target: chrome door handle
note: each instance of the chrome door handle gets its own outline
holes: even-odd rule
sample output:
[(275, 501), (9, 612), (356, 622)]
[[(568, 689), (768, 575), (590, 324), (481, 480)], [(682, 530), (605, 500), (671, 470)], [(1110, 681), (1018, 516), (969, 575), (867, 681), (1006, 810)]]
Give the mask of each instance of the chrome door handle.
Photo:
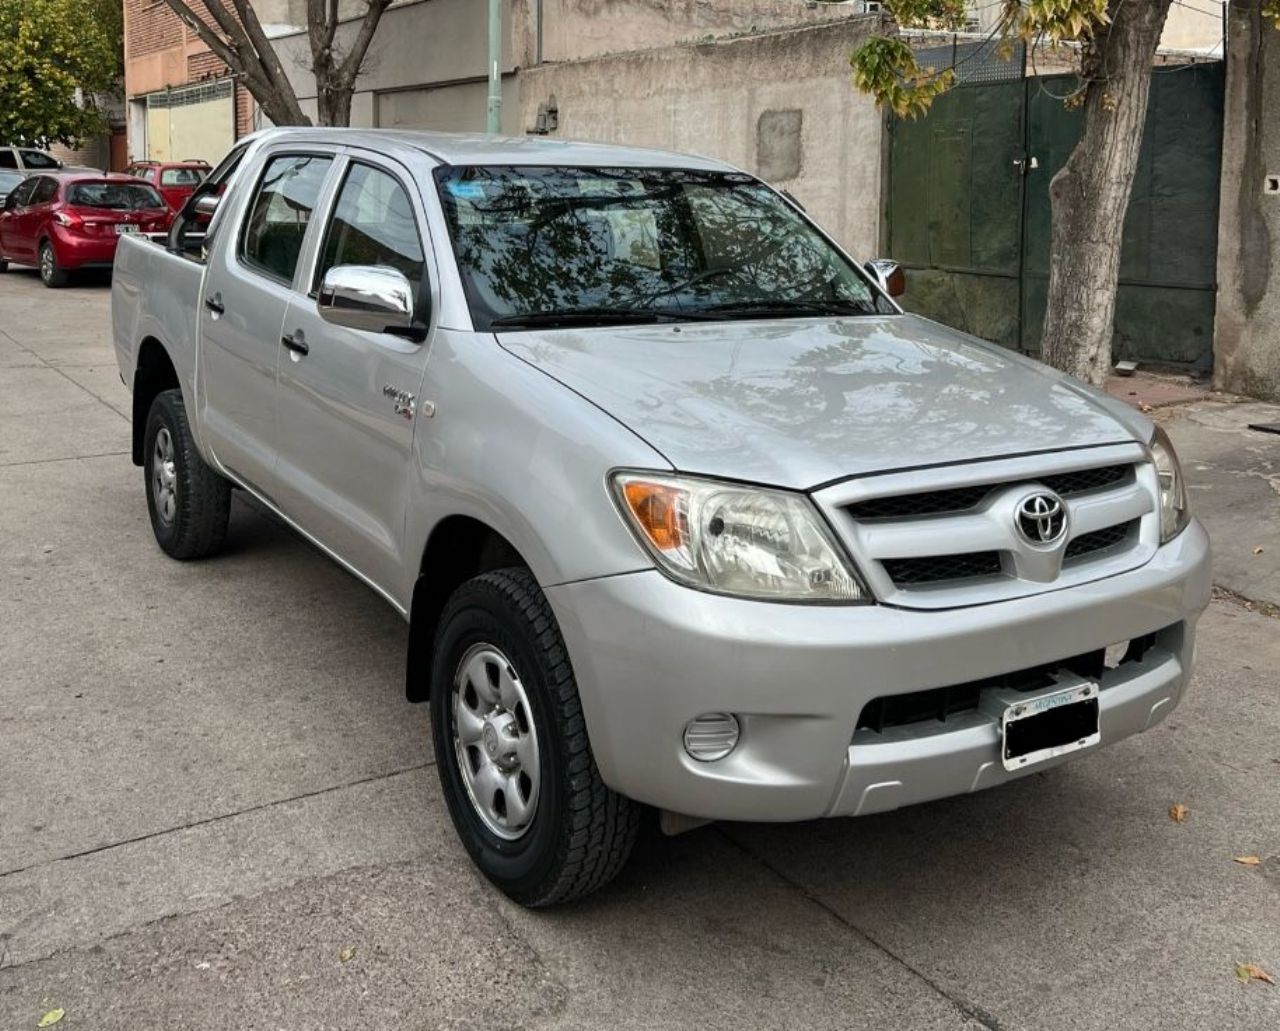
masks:
[(307, 355), (309, 352), (309, 347), (304, 340), (302, 331), (300, 329), (296, 334), (292, 335), (285, 334), (281, 338), (281, 343), (291, 351), (301, 355)]

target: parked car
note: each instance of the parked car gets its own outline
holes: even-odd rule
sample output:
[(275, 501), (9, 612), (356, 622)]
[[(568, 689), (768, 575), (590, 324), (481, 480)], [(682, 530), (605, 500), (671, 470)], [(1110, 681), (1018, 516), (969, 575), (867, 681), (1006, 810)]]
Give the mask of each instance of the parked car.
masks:
[(0, 212), (0, 271), (4, 271), (10, 262), (37, 266), (45, 286), (58, 287), (65, 285), (71, 272), (81, 269), (112, 266), (118, 240), (125, 234), (165, 234), (174, 216), (155, 189), (130, 177), (115, 175), (58, 174), (30, 175), (9, 193)]
[(45, 151), (34, 148), (17, 146), (0, 146), (0, 170), (9, 169), (30, 172), (60, 171), (64, 166), (62, 161)]
[(211, 170), (211, 166), (201, 161), (173, 162), (138, 161), (132, 164), (125, 170), (125, 174), (144, 180), (156, 188), (173, 211), (178, 211)]
[[(1028, 358), (903, 311), (891, 298), (892, 263), (855, 263), (798, 208), (761, 181), (718, 161), (639, 149), (532, 139), (308, 128), (268, 130), (241, 143), (183, 207), (165, 247), (125, 237), (117, 254), (111, 318), (120, 372), (133, 391), (132, 448), (159, 548), (178, 560), (212, 555), (227, 535), (231, 489), (246, 491), (372, 588), (408, 621), (407, 696), (430, 701), (437, 772), (455, 829), (476, 865), (503, 891), (526, 906), (551, 904), (592, 892), (618, 872), (634, 842), (641, 804), (654, 807), (671, 833), (707, 820), (789, 821), (860, 815), (1003, 784), (1149, 729), (1175, 709), (1191, 677), (1196, 621), (1210, 598), (1210, 554), (1167, 435), (1134, 409)], [(183, 245), (193, 214), (215, 210), (200, 249)]]
[(2, 206), (7, 196), (25, 177), (25, 173), (13, 170), (0, 170), (0, 206)]

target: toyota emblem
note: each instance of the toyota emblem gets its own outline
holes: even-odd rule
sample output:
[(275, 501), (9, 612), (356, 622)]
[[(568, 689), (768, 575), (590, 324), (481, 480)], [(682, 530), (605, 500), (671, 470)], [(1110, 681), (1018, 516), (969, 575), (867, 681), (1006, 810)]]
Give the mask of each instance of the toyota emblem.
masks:
[(1043, 492), (1030, 495), (1020, 502), (1016, 511), (1015, 520), (1019, 533), (1029, 543), (1041, 547), (1056, 544), (1064, 538), (1067, 530), (1067, 516), (1065, 507), (1061, 499), (1053, 493)]

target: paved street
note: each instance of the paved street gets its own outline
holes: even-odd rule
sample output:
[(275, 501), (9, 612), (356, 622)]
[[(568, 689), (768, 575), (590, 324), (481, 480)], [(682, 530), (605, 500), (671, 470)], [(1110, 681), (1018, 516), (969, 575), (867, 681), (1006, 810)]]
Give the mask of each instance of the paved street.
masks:
[[(101, 280), (51, 294), (25, 269), (0, 275), (0, 1029), (32, 1029), (46, 1010), (64, 1008), (60, 1029), (356, 1029), (496, 1028), (1255, 1029), (1280, 1027), (1280, 987), (1236, 981), (1237, 962), (1280, 972), (1280, 621), (1229, 597), (1215, 602), (1201, 625), (1198, 681), (1179, 711), (1147, 736), (998, 790), (861, 819), (778, 827), (720, 825), (672, 839), (650, 838), (616, 884), (574, 907), (532, 914), (506, 902), (473, 873), (455, 840), (435, 781), (425, 709), (403, 701), (404, 624), (380, 599), (259, 511), (236, 500), (227, 554), (207, 563), (175, 564), (151, 540), (140, 472), (129, 461), (128, 401), (110, 350), (109, 290)], [(1280, 408), (1205, 400), (1159, 412), (1180, 446), (1214, 538), (1224, 585), (1241, 597), (1280, 604), (1280, 438), (1245, 430), (1248, 421), (1280, 422)], [(1184, 823), (1169, 819), (1172, 804), (1189, 808)]]

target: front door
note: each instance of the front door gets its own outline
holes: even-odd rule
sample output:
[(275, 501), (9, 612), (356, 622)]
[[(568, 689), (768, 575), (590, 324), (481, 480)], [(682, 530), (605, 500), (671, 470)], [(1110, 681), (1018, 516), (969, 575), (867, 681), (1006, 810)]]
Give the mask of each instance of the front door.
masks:
[(13, 189), (6, 199), (5, 207), (0, 213), (0, 254), (15, 261), (32, 261), (29, 247), (22, 235), (22, 214), (37, 183), (36, 179), (26, 179)]
[(309, 297), (296, 296), (285, 317), (285, 332), (307, 350), (282, 350), (279, 365), (277, 487), (280, 506), (287, 515), (393, 597), (403, 572), (406, 499), (411, 477), (416, 396), (423, 378), (429, 344), (386, 333), (349, 329), (323, 321), (316, 308), (315, 293), (326, 271), (337, 265), (390, 266), (404, 273), (420, 298), (428, 275), (422, 227), (426, 223), (407, 174), (387, 161), (352, 159), (345, 168), (319, 252)]
[(245, 215), (239, 237), (224, 233), (214, 244), (200, 314), (203, 421), (209, 446), (219, 463), (243, 483), (271, 500), (274, 491), (273, 472), (277, 444), (276, 373), (285, 313), (289, 305), (313, 211), (334, 159), (332, 154), (277, 153), (267, 159)]

